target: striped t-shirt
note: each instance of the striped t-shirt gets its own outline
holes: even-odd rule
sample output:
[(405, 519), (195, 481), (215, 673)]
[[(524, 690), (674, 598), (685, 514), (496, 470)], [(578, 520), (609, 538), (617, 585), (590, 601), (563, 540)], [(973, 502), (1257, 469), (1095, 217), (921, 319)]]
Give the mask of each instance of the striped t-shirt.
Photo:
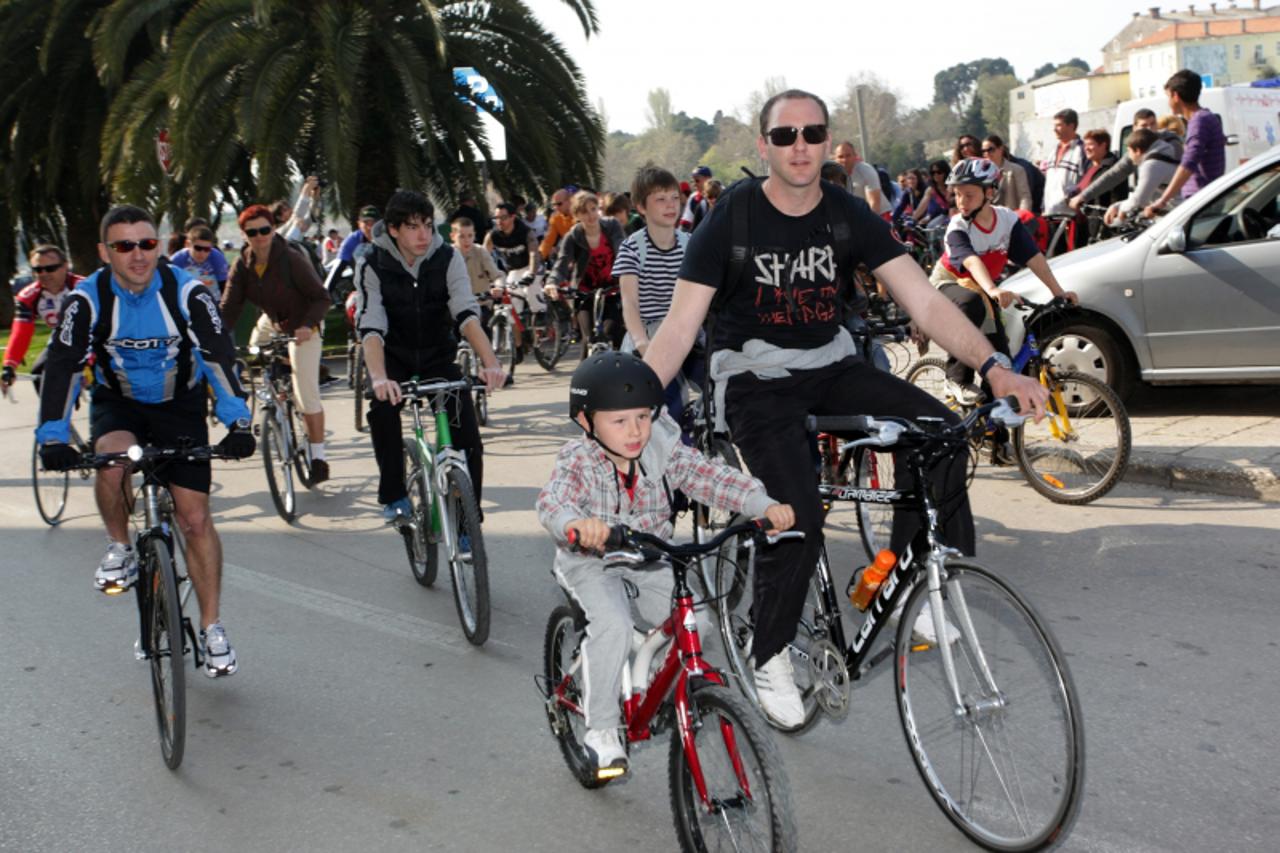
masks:
[[(614, 276), (633, 275), (638, 276), (639, 311), (643, 322), (659, 321), (664, 319), (670, 308), (675, 284), (684, 254), (685, 242), (678, 233), (673, 248), (664, 250), (657, 247), (649, 237), (647, 229), (640, 229), (621, 243), (612, 271)], [(642, 269), (639, 245), (640, 239), (646, 242)]]

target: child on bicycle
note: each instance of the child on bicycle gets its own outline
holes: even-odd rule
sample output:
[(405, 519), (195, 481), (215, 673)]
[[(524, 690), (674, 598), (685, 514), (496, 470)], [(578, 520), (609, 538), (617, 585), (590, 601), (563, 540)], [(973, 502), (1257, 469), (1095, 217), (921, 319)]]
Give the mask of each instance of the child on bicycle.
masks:
[[(993, 162), (984, 158), (972, 158), (959, 162), (946, 180), (947, 186), (953, 189), (958, 213), (952, 217), (945, 234), (945, 254), (930, 276), (930, 280), (941, 293), (960, 308), (968, 318), (985, 333), (997, 352), (991, 357), (1006, 368), (1010, 367), (1007, 345), (999, 312), (1018, 299), (1017, 295), (997, 285), (1009, 261), (1026, 266), (1040, 279), (1055, 297), (1064, 297), (1074, 303), (1078, 301), (1075, 293), (1063, 290), (1044, 257), (1014, 211), (991, 203), (998, 186), (1001, 172)], [(952, 356), (947, 361), (947, 392), (963, 405), (975, 405), (981, 392), (973, 383), (974, 371)]]
[[(632, 353), (606, 352), (589, 357), (573, 373), (570, 390), (570, 416), (586, 434), (569, 442), (560, 452), (552, 478), (537, 497), (538, 517), (558, 544), (553, 574), (581, 609), (589, 622), (582, 648), (585, 720), (588, 730), (583, 742), (599, 768), (627, 768), (626, 752), (619, 737), (621, 676), (632, 646), (633, 620), (628, 602), (628, 583), (638, 591), (636, 604), (642, 618), (658, 625), (669, 616), (673, 580), (667, 572), (639, 572), (605, 567), (600, 554), (613, 524), (622, 524), (669, 539), (673, 532), (672, 491), (679, 489), (705, 505), (753, 517), (766, 517), (777, 531), (794, 525), (794, 511), (770, 498), (759, 481), (681, 444), (679, 427), (668, 417), (658, 417), (664, 390), (652, 369)], [(571, 531), (575, 532), (577, 551), (568, 545)]]

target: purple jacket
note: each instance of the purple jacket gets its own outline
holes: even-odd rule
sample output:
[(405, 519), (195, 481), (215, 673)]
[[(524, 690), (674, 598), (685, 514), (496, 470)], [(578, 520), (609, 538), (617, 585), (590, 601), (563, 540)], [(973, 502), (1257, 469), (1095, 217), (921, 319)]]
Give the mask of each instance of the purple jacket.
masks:
[(1186, 143), (1180, 165), (1193, 173), (1181, 189), (1181, 198), (1186, 199), (1223, 174), (1225, 170), (1225, 139), (1220, 116), (1207, 109), (1200, 109), (1193, 114), (1187, 124)]

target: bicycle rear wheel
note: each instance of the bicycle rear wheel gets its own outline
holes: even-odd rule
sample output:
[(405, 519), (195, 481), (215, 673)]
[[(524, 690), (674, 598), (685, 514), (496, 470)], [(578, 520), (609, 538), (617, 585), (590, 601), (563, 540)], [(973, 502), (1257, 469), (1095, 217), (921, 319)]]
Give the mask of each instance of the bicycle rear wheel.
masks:
[(40, 443), (37, 439), (33, 446), (32, 457), (32, 481), (37, 509), (42, 519), (51, 527), (59, 524), (66, 507), (69, 485), (70, 473), (65, 471), (53, 471), (45, 470), (40, 459)]
[(563, 757), (571, 773), (585, 789), (603, 788), (611, 779), (597, 779), (595, 764), (585, 749), (584, 740), (586, 733), (583, 681), (580, 653), (585, 627), (571, 606), (563, 603), (552, 610), (546, 630), (544, 644), (544, 670), (547, 714), (552, 733), (557, 740)]
[[(797, 851), (798, 846), (789, 785), (778, 751), (767, 730), (759, 727), (757, 715), (724, 685), (705, 684), (690, 693), (691, 716), (701, 724), (691, 729), (690, 749), (696, 758), (697, 768), (692, 767), (678, 728), (672, 734), (669, 755), (669, 778), (674, 824), (681, 850), (689, 853), (718, 850)], [(695, 784), (695, 773), (702, 778), (708, 796), (704, 803)]]
[(925, 391), (935, 398), (954, 408), (956, 403), (947, 393), (945, 385), (946, 381), (946, 360), (939, 358), (932, 357), (920, 359), (907, 371), (905, 377), (906, 381)]
[(450, 525), (450, 566), (455, 603), (462, 628), (468, 641), (474, 645), (481, 645), (487, 640), (490, 624), (490, 607), (487, 562), (478, 506), (470, 478), (461, 470), (448, 470), (444, 523)]
[(361, 346), (357, 346), (352, 357), (352, 376), (351, 380), (354, 393), (354, 425), (357, 432), (363, 432), (367, 431), (366, 414), (367, 402), (365, 398), (368, 384), (368, 373)]
[(185, 746), (185, 672), (184, 667), (185, 635), (176, 577), (169, 547), (162, 538), (154, 537), (148, 540), (143, 557), (147, 565), (139, 585), (140, 603), (143, 609), (147, 644), (145, 651), (149, 660), (152, 686), (162, 755), (167, 766), (174, 770), (181, 764)]
[[(896, 468), (893, 452), (879, 450), (869, 447), (858, 447), (853, 455), (851, 477), (856, 486), (862, 489), (893, 490)], [(874, 560), (879, 551), (889, 547), (893, 527), (894, 513), (893, 505), (860, 500), (857, 504), (859, 532), (868, 559)]]
[(272, 407), (265, 410), (261, 424), (262, 454), (269, 490), (278, 514), (287, 522), (292, 522), (296, 517), (296, 496), (290, 464), (291, 448), (287, 437), (281, 433), (276, 409)]
[[(942, 614), (933, 613), (925, 583), (918, 583), (906, 602), (898, 628), (896, 651), (896, 681), (900, 716), (909, 749), (929, 792), (948, 818), (967, 836), (989, 849), (1007, 851), (1035, 850), (1053, 843), (1065, 833), (1079, 803), (1084, 771), (1083, 729), (1074, 687), (1057, 645), (1035, 612), (1004, 582), (976, 564), (948, 563), (941, 591)], [(944, 668), (938, 621), (952, 654), (962, 707), (958, 708)], [(923, 635), (915, 620), (924, 613), (928, 631)]]
[(438, 573), (439, 543), (432, 534), (433, 503), (427, 479), (431, 472), (425, 471), (415, 440), (404, 439), (407, 475), (406, 482), (408, 497), (412, 507), (412, 524), (399, 528), (404, 540), (409, 563), (415, 579), (420, 585), (429, 587), (434, 584)]
[(1027, 481), (1038, 492), (1056, 503), (1084, 505), (1104, 495), (1118, 483), (1127, 467), (1132, 447), (1130, 422), (1122, 402), (1111, 388), (1093, 377), (1078, 373), (1062, 371), (1056, 373), (1050, 385), (1051, 395), (1046, 408), (1046, 417), (1039, 423), (1028, 420), (1013, 435), (1016, 458)]

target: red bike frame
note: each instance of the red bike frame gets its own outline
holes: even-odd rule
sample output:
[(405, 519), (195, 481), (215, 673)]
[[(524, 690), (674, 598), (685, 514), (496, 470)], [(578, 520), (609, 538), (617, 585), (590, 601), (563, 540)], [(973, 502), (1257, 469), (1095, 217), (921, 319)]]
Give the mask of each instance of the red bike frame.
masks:
[[(693, 737), (695, 723), (689, 701), (689, 677), (694, 676), (727, 688), (726, 682), (718, 671), (705, 662), (697, 629), (692, 591), (688, 588), (683, 569), (676, 571), (675, 605), (671, 616), (655, 631), (675, 641), (669, 645), (664, 662), (645, 689), (636, 691), (622, 702), (628, 742), (633, 743), (650, 739), (652, 735), (650, 727), (664, 701), (673, 690), (675, 717), (685, 757), (700, 800), (708, 810), (712, 808)], [(720, 731), (733, 758), (734, 771), (744, 796), (753, 798), (737, 746), (733, 728), (721, 720)], [(572, 674), (568, 674), (554, 689), (557, 701), (571, 712), (581, 715), (583, 710), (567, 698), (566, 693)]]

